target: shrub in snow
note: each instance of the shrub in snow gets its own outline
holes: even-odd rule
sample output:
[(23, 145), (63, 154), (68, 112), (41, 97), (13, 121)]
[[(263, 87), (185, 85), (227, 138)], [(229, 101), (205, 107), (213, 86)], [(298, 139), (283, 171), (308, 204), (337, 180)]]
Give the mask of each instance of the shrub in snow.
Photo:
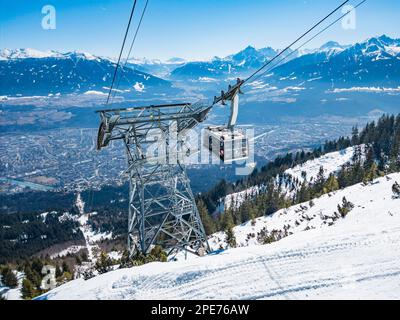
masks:
[(344, 218), (348, 215), (348, 213), (354, 208), (354, 204), (348, 201), (347, 200), (345, 197), (343, 197), (342, 202), (342, 206), (338, 205), (338, 209), (339, 213), (343, 219)]
[(279, 230), (275, 230), (271, 231), (271, 233), (268, 232), (267, 227), (262, 230), (261, 230), (257, 237), (258, 242), (262, 244), (270, 244), (280, 240), (288, 236), (288, 231), (287, 233), (288, 227), (287, 229), (285, 225), (284, 230), (284, 231)]
[(84, 280), (88, 280), (94, 277), (95, 276), (93, 272), (93, 270), (89, 269), (88, 269), (84, 271), (83, 276)]
[(400, 199), (400, 186), (396, 181), (395, 183), (392, 187), (393, 197), (395, 199)]
[(120, 263), (120, 267), (118, 268), (130, 268), (136, 266), (140, 266), (149, 263), (158, 261), (159, 262), (167, 262), (168, 258), (166, 253), (161, 246), (155, 246), (148, 255), (145, 255), (139, 252), (138, 252), (132, 256), (131, 257), (129, 253), (126, 249), (122, 256)]

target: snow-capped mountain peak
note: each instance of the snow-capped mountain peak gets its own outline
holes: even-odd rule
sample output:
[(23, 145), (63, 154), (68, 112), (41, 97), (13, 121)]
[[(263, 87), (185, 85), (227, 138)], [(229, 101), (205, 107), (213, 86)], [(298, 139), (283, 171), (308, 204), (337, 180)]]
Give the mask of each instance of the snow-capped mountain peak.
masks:
[[(108, 58), (81, 51), (72, 51), (64, 53), (56, 51), (49, 51), (45, 52), (28, 48), (15, 50), (5, 49), (0, 52), (0, 95), (12, 96), (17, 94), (22, 95), (40, 95), (57, 94), (97, 92), (102, 93), (105, 87), (110, 83), (112, 75), (115, 69), (115, 60)], [(166, 90), (170, 88), (170, 84), (166, 81), (156, 77), (150, 72), (142, 71), (129, 67), (124, 70), (125, 75), (121, 80), (120, 84), (125, 93), (134, 92), (137, 94), (136, 85), (141, 83), (147, 88), (156, 87), (161, 90), (162, 87)]]
[[(86, 52), (80, 51), (74, 51), (63, 53), (54, 50), (48, 51), (42, 51), (30, 48), (22, 48), (20, 49), (8, 49), (0, 50), (0, 59), (3, 60), (33, 59), (44, 59), (48, 58), (69, 59), (73, 58), (77, 59), (94, 60), (99, 60), (100, 57), (94, 55)], [(107, 58), (102, 58), (103, 59), (112, 60)]]
[[(101, 58), (99, 57), (94, 55), (86, 52), (78, 51), (73, 51), (71, 52), (70, 52), (63, 54), (64, 57), (69, 58), (83, 59), (90, 60), (98, 60)], [(107, 58), (107, 60), (111, 60), (109, 59)]]
[(319, 48), (320, 51), (329, 51), (334, 50), (341, 51), (349, 47), (347, 46), (340, 45), (338, 42), (332, 41), (330, 41), (326, 43)]
[(32, 58), (36, 59), (40, 58), (59, 57), (63, 56), (62, 55), (61, 53), (54, 51), (47, 51), (45, 52), (30, 48), (22, 48), (20, 49), (8, 49), (0, 50), (0, 58), (2, 58), (2, 60), (17, 59), (27, 59)]

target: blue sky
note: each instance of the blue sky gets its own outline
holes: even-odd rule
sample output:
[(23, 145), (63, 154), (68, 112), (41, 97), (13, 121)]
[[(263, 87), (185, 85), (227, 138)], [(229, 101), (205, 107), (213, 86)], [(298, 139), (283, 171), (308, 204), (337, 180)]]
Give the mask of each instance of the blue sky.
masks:
[[(339, 4), (342, 0), (282, 0), (278, 1), (260, 0), (151, 0), (134, 50), (135, 57), (161, 58), (181, 57), (188, 59), (202, 59), (214, 56), (224, 56), (238, 51), (251, 44), (258, 48), (268, 46), (282, 48)], [(0, 48), (33, 48), (41, 50), (52, 50), (67, 51), (78, 50), (106, 56), (117, 56), (120, 48), (133, 0), (0, 0)], [(330, 40), (334, 40), (344, 44), (353, 43), (377, 35), (386, 34), (400, 39), (400, 0), (368, 0), (357, 12), (357, 28), (353, 30), (343, 30), (339, 24), (311, 43), (309, 47), (317, 47)], [(41, 26), (42, 15), (41, 8), (49, 3), (56, 8), (57, 18), (57, 30), (43, 30)], [(146, 0), (138, 0), (138, 13), (143, 7)], [(134, 25), (140, 20), (138, 14), (134, 17)], [(354, 5), (359, 0), (351, 0)]]

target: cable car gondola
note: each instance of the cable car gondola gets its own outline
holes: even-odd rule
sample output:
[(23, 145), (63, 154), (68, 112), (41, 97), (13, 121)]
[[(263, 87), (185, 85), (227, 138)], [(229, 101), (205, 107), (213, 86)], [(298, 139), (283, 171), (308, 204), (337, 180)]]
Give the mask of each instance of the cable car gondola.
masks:
[(249, 156), (249, 141), (244, 132), (236, 128), (235, 127), (237, 120), (239, 109), (239, 94), (241, 94), (240, 87), (244, 82), (238, 78), (235, 87), (229, 86), (227, 94), (222, 91), (220, 98), (214, 97), (214, 104), (219, 103), (225, 105), (225, 101), (231, 101), (231, 109), (230, 118), (227, 126), (209, 127), (204, 130), (203, 145), (205, 147), (222, 161), (226, 164), (231, 164), (234, 162), (247, 160)]
[(234, 162), (243, 161), (248, 159), (249, 153), (249, 143), (244, 132), (240, 130), (236, 129), (231, 129), (224, 127), (209, 127), (204, 130), (203, 141), (203, 146), (206, 148), (226, 164), (231, 164)]

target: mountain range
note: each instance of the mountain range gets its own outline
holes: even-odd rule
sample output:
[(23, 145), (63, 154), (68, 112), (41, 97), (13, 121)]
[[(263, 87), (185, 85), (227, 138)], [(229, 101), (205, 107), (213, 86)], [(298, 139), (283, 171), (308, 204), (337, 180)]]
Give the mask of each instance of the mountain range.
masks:
[[(289, 56), (281, 62), (281, 57), (270, 65), (274, 68), (269, 68), (263, 79), (270, 78), (277, 81), (290, 80), (319, 80), (323, 82), (348, 83), (375, 83), (381, 85), (389, 85), (398, 84), (400, 79), (400, 39), (393, 39), (384, 35), (379, 37), (370, 38), (363, 42), (352, 45), (344, 45), (331, 41), (317, 49), (297, 52), (288, 52)], [(224, 58), (215, 58), (211, 61), (205, 62), (191, 62), (177, 68), (171, 73), (171, 77), (177, 79), (211, 77), (215, 78), (245, 76), (263, 65), (280, 51), (271, 48), (257, 49), (250, 46), (238, 53)]]
[[(76, 52), (60, 53), (55, 51), (47, 52), (42, 52), (31, 49), (6, 50), (0, 51), (0, 95), (38, 95), (80, 93), (90, 91), (97, 91), (100, 93), (104, 93), (108, 91), (114, 72), (116, 63), (113, 59), (95, 56), (91, 54), (80, 52)], [(128, 66), (120, 72), (117, 81), (119, 84), (119, 89), (125, 92), (134, 92), (139, 93), (143, 92), (149, 88), (156, 91), (159, 87), (166, 91), (172, 85), (167, 81)]]
[[(400, 85), (400, 40), (384, 36), (374, 37), (353, 45), (344, 45), (331, 41), (316, 49), (291, 52), (289, 57), (277, 65), (271, 64), (272, 68), (257, 80), (256, 87), (271, 85), (303, 85), (319, 83), (333, 85), (364, 85), (384, 87), (396, 87)], [(115, 67), (115, 59), (97, 56), (81, 52), (60, 53), (56, 51), (42, 52), (31, 49), (4, 50), (0, 51), (0, 95), (44, 95), (60, 93), (83, 93), (87, 91), (106, 92), (111, 82)], [(167, 61), (143, 59), (133, 59), (128, 61), (120, 78), (119, 88), (123, 94), (131, 92), (136, 94), (160, 92), (170, 93), (174, 82), (178, 81), (184, 83), (188, 81), (201, 83), (225, 81), (237, 77), (246, 77), (271, 59), (280, 51), (269, 47), (259, 49), (249, 46), (239, 52), (223, 58), (216, 57), (208, 61), (188, 61), (178, 58), (173, 58)]]
[(294, 60), (288, 62), (274, 70), (275, 74), (281, 76), (290, 76), (305, 80), (320, 78), (320, 82), (339, 83), (344, 84), (349, 83), (366, 84), (382, 86), (383, 85), (391, 86), (399, 84), (400, 76), (400, 39), (392, 39), (384, 35), (377, 38), (371, 38), (361, 43), (358, 43), (352, 46), (342, 46), (333, 42), (327, 44), (318, 51), (304, 55)]
[(260, 67), (279, 52), (270, 47), (259, 49), (258, 50), (252, 46), (248, 46), (243, 50), (237, 53), (224, 58), (214, 57), (211, 61), (189, 62), (180, 67), (176, 68), (171, 74), (171, 78), (176, 79), (199, 77), (218, 77), (236, 74), (242, 74), (247, 71), (255, 69)]

